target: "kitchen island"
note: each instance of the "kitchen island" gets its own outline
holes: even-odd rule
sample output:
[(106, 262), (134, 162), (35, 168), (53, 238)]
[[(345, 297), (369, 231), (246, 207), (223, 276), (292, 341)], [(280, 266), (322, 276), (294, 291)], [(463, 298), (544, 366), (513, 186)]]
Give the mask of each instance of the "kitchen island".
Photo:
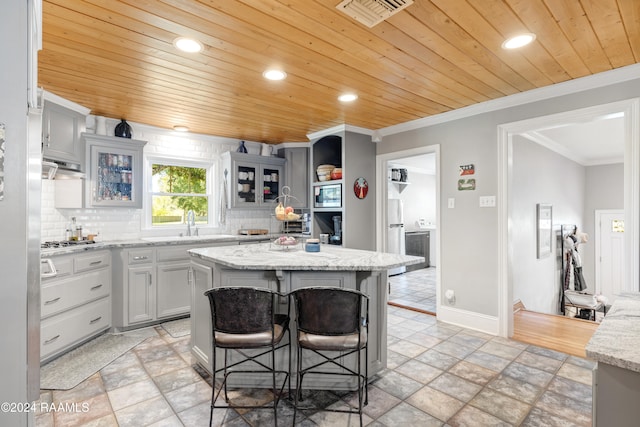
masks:
[[(305, 252), (300, 244), (292, 248), (281, 247), (268, 243), (242, 246), (202, 248), (190, 250), (192, 268), (191, 285), (192, 292), (191, 313), (191, 352), (197, 363), (210, 372), (211, 368), (211, 319), (209, 303), (203, 292), (213, 287), (232, 286), (251, 286), (267, 288), (285, 294), (299, 288), (311, 286), (334, 286), (363, 291), (369, 298), (369, 353), (368, 358), (369, 376), (374, 375), (386, 367), (387, 337), (386, 327), (387, 315), (387, 269), (424, 262), (424, 258), (420, 257), (350, 249), (329, 245), (321, 245), (321, 251), (316, 253)], [(315, 388), (326, 389), (344, 388), (343, 382), (327, 377), (307, 382)], [(268, 378), (251, 377), (241, 377), (235, 385), (258, 387), (269, 385)], [(284, 351), (279, 355), (280, 369), (286, 369), (288, 361)], [(281, 310), (286, 311), (287, 301), (283, 299)], [(295, 332), (295, 323), (292, 319), (292, 342)]]
[(594, 408), (593, 425), (602, 426), (638, 426), (640, 421), (640, 361), (640, 293), (625, 293), (618, 297), (587, 345), (586, 352), (588, 357), (598, 362), (594, 380), (593, 406)]

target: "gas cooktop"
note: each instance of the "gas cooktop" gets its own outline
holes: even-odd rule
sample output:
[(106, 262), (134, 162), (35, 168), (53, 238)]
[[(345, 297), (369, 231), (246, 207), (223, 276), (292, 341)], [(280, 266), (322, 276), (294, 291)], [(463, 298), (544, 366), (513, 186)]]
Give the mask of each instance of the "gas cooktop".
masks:
[(75, 241), (48, 241), (41, 244), (41, 249), (51, 249), (58, 248), (71, 247), (81, 245), (87, 245), (94, 244), (97, 242), (90, 240), (79, 240)]

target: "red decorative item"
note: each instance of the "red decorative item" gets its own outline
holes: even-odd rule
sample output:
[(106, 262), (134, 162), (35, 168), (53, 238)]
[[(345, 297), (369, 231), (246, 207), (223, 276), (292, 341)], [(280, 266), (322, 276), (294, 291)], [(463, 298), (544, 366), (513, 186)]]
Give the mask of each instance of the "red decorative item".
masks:
[(368, 185), (367, 180), (362, 177), (360, 177), (355, 180), (354, 185), (354, 192), (357, 198), (361, 199), (365, 198), (368, 192)]

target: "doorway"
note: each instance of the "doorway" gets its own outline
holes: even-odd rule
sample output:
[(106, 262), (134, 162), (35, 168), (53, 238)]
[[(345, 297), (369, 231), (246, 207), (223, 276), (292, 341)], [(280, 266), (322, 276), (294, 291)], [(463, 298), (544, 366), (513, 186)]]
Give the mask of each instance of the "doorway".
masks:
[(624, 210), (596, 210), (595, 215), (595, 289), (597, 294), (601, 294), (607, 298), (607, 304), (611, 304), (615, 301), (615, 296), (621, 293), (623, 289), (624, 273)]
[[(398, 217), (395, 213), (398, 205), (402, 206), (403, 215), (402, 240), (407, 239), (403, 246), (412, 254), (417, 250), (425, 255), (427, 262), (423, 265), (409, 266), (406, 271), (394, 271), (389, 280), (389, 304), (436, 315), (439, 304), (439, 290), (440, 276), (437, 267), (439, 252), (439, 159), (439, 146), (435, 145), (391, 153), (377, 156), (377, 231), (377, 251), (392, 252), (397, 226), (389, 223)], [(397, 172), (397, 176), (391, 176), (392, 170)], [(395, 212), (388, 212), (392, 207)]]
[[(513, 336), (513, 313), (514, 295), (513, 270), (514, 262), (513, 251), (514, 243), (511, 227), (511, 221), (514, 217), (513, 207), (514, 193), (519, 190), (513, 187), (513, 142), (522, 134), (540, 129), (588, 120), (595, 117), (600, 117), (611, 114), (624, 116), (624, 175), (625, 245), (625, 269), (623, 289), (638, 292), (638, 264), (628, 261), (638, 259), (638, 223), (640, 208), (638, 190), (640, 186), (640, 162), (637, 157), (640, 150), (640, 131), (639, 124), (640, 103), (638, 98), (594, 107), (502, 125), (498, 127), (499, 179), (500, 181), (498, 199), (504, 201), (500, 206), (499, 215), (500, 251), (499, 296), (500, 303), (499, 314), (499, 334), (506, 337)], [(556, 218), (552, 221), (556, 224)]]

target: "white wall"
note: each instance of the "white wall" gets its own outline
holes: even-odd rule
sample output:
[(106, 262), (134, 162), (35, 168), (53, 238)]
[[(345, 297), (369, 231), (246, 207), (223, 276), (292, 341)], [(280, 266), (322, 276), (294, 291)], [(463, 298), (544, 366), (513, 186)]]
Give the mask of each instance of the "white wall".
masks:
[(561, 282), (556, 270), (560, 248), (554, 245), (558, 242), (553, 238), (554, 246), (552, 255), (537, 260), (536, 245), (536, 204), (541, 203), (549, 203), (553, 206), (552, 217), (555, 231), (562, 224), (575, 224), (582, 229), (585, 198), (586, 168), (538, 144), (519, 136), (515, 136), (513, 142), (512, 203), (511, 207), (512, 277), (514, 301), (521, 300), (528, 310), (552, 314), (559, 314), (559, 298)]
[[(101, 240), (119, 240), (134, 239), (150, 235), (177, 235), (183, 229), (161, 230), (143, 230), (143, 209), (113, 208), (69, 209), (58, 209), (54, 208), (55, 188), (54, 181), (43, 180), (42, 193), (42, 241), (64, 239), (66, 226), (71, 217), (76, 217), (79, 224), (82, 224), (84, 233), (100, 233)], [(203, 135), (185, 134), (141, 124), (130, 123), (133, 129), (133, 138), (148, 141), (144, 149), (144, 155), (154, 155), (174, 158), (202, 160), (209, 161), (216, 166), (215, 180), (220, 177), (220, 156), (223, 152), (236, 150), (240, 140)], [(239, 228), (270, 228), (270, 217), (267, 211), (242, 211), (228, 210), (226, 218), (226, 224), (222, 226), (217, 225), (217, 214), (212, 218), (213, 224), (210, 228), (200, 228), (200, 234), (228, 233), (235, 234)], [(260, 154), (261, 144), (247, 141), (246, 146), (250, 154)], [(113, 135), (113, 130), (119, 120), (107, 119), (108, 134)], [(220, 182), (214, 183), (214, 195), (219, 195)], [(88, 117), (87, 126), (90, 130), (93, 125), (93, 117)], [(218, 206), (219, 202), (214, 196), (214, 206)]]

